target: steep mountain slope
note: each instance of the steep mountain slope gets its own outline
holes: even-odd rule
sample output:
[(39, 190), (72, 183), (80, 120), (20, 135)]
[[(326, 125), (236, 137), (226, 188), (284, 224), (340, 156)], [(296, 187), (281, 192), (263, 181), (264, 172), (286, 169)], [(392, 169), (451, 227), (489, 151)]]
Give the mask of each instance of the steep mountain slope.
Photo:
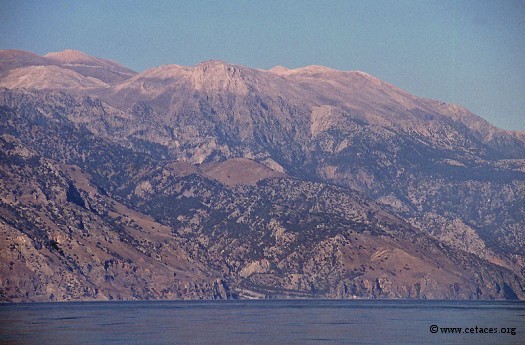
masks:
[(228, 293), (224, 289), (222, 280), (210, 276), (210, 270), (189, 257), (180, 247), (170, 228), (157, 223), (149, 217), (131, 210), (109, 197), (90, 182), (90, 176), (75, 165), (65, 165), (43, 158), (10, 135), (3, 135), (0, 140), (2, 166), (0, 170), (1, 181), (0, 222), (2, 237), (0, 274), (2, 278), (0, 288), (1, 300), (22, 301), (53, 301), (87, 299), (147, 299), (170, 298), (228, 298)]
[[(99, 293), (80, 294), (78, 289), (62, 298), (189, 298), (304, 296), (325, 297), (524, 298), (525, 267), (525, 133), (500, 130), (459, 106), (418, 98), (365, 73), (336, 71), (319, 65), (291, 70), (280, 67), (265, 72), (219, 61), (206, 61), (194, 67), (167, 65), (136, 74), (120, 71), (121, 80), (98, 77), (77, 66), (93, 66), (98, 71), (119, 70), (113, 63), (70, 50), (41, 57), (9, 51), (1, 53), (0, 85), (9, 86), (0, 92), (0, 131), (4, 140), (34, 155), (34, 161), (2, 159), (4, 187), (3, 229), (13, 234), (5, 245), (22, 235), (35, 255), (50, 255), (35, 243), (47, 243), (66, 228), (50, 210), (80, 208), (85, 227), (100, 228), (99, 239), (114, 230), (120, 233), (106, 259), (142, 261), (140, 269), (159, 270), (155, 290), (135, 272), (127, 271), (138, 290), (122, 280), (100, 285)], [(18, 194), (27, 195), (15, 171), (23, 171), (34, 191), (44, 190), (48, 176), (41, 173), (42, 165), (50, 165), (64, 179), (51, 183), (63, 195), (48, 193), (45, 211), (36, 211), (29, 196), (13, 201)], [(107, 210), (109, 216), (88, 215), (91, 210), (62, 201), (70, 181), (86, 203)], [(47, 298), (43, 286), (63, 291), (64, 287), (48, 276), (39, 287), (9, 280), (4, 286), (26, 286), (33, 300)], [(77, 74), (74, 87), (29, 72), (33, 68)], [(33, 233), (12, 221), (19, 214), (30, 221), (26, 228), (38, 228), (37, 217), (49, 218), (45, 232)], [(152, 235), (148, 249), (138, 253), (125, 246), (147, 240)], [(142, 257), (164, 249), (161, 267)], [(96, 274), (86, 276), (77, 286), (98, 286)], [(84, 181), (73, 179), (70, 166), (83, 170)], [(174, 280), (166, 278), (175, 265), (181, 269)], [(146, 219), (163, 232), (144, 228)], [(105, 84), (98, 86), (78, 81), (83, 78)], [(12, 293), (6, 299), (23, 299), (23, 293)], [(115, 218), (128, 219), (124, 227)], [(2, 277), (17, 274), (6, 269)]]
[(289, 179), (266, 180), (252, 187), (242, 186), (232, 189), (196, 174), (190, 169), (176, 169), (172, 174), (154, 169), (139, 180), (130, 200), (142, 213), (131, 210), (92, 184), (90, 175), (77, 166), (65, 165), (42, 158), (13, 137), (4, 134), (0, 141), (2, 149), (2, 186), (0, 224), (4, 237), (1, 292), (4, 300), (35, 300), (199, 298), (323, 297), (500, 298), (517, 298), (522, 289), (520, 279), (509, 270), (482, 262), (475, 257), (456, 252), (421, 234), (399, 219), (383, 211), (364, 197), (350, 191), (321, 184)]

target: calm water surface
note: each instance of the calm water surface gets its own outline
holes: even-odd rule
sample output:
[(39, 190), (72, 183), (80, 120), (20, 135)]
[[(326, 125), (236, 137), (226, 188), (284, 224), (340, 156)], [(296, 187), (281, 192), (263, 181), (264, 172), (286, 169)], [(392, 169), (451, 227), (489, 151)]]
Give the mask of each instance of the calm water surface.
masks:
[[(525, 344), (525, 302), (461, 302), (439, 301), (321, 301), (304, 300), (298, 301), (148, 302), (92, 302), (72, 303), (0, 304), (0, 344), (217, 344)], [(446, 327), (462, 328), (462, 334), (445, 334), (440, 330)], [(481, 328), (497, 330), (497, 334), (479, 333)], [(464, 329), (469, 327), (474, 333), (477, 325), (478, 333), (465, 334)], [(431, 333), (430, 327), (437, 325), (438, 333)]]

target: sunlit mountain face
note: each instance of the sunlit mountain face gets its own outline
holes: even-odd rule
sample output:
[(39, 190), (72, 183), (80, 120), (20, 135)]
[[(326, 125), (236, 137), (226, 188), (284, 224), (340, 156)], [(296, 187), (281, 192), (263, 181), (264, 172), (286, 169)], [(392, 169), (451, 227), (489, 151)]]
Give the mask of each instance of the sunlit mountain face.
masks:
[(207, 61), (194, 66), (165, 65), (137, 73), (115, 62), (71, 50), (39, 56), (25, 51), (0, 51), (0, 299), (4, 301), (46, 301), (130, 299), (330, 298), (521, 299), (525, 298), (525, 133), (499, 129), (460, 106), (419, 98), (361, 71), (336, 71), (319, 65), (289, 70), (280, 66), (265, 71), (219, 61)]

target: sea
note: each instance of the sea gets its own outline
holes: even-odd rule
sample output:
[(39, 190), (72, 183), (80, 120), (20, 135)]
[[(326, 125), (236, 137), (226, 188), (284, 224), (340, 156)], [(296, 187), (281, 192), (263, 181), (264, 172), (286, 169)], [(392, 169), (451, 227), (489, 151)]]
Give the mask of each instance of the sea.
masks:
[(509, 301), (424, 301), (402, 300), (247, 300), (243, 301), (142, 301), (120, 302), (77, 302), (0, 304), (0, 344), (138, 344), (243, 344), (420, 344), (525, 344), (525, 303)]

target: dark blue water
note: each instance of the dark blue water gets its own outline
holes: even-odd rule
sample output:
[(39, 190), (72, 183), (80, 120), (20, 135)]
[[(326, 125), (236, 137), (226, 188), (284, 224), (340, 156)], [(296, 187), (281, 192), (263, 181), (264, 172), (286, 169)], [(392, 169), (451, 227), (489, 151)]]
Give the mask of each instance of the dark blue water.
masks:
[[(303, 300), (299, 301), (149, 302), (99, 302), (65, 303), (13, 304), (0, 305), (0, 344), (217, 344), (525, 344), (525, 302), (460, 302), (438, 301), (321, 301)], [(462, 328), (461, 334), (442, 333), (445, 327)], [(437, 334), (430, 331), (433, 325), (437, 326)], [(498, 333), (479, 333), (492, 330)]]

